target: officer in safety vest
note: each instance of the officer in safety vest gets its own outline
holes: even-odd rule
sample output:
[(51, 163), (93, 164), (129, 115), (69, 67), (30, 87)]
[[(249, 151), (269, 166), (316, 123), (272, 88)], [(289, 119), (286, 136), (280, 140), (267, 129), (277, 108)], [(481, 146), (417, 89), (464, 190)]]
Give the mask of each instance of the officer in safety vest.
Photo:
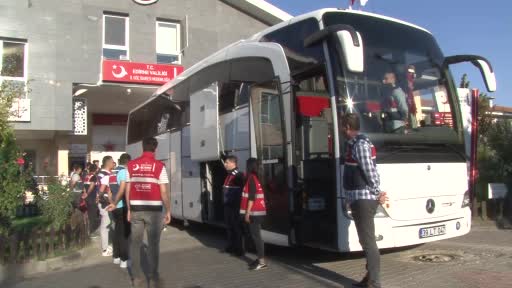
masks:
[(233, 253), (238, 256), (242, 256), (244, 253), (242, 246), (242, 238), (240, 216), (240, 202), (242, 190), (244, 183), (244, 177), (237, 167), (237, 157), (233, 155), (225, 157), (224, 166), (227, 172), (227, 176), (225, 179), (223, 187), (224, 205), (224, 219), (226, 224), (227, 234), (227, 244), (225, 251), (229, 253)]
[(264, 243), (261, 236), (261, 225), (266, 214), (265, 195), (261, 184), (258, 177), (258, 161), (254, 158), (249, 158), (246, 165), (247, 173), (247, 179), (243, 190), (240, 208), (240, 214), (243, 215), (245, 223), (249, 226), (251, 237), (255, 245), (257, 253), (257, 259), (249, 265), (251, 270), (259, 270), (267, 268), (264, 258)]
[[(149, 268), (148, 275), (151, 287), (159, 287), (162, 285), (158, 270), (159, 266), (159, 251), (160, 239), (162, 228), (162, 221), (169, 225), (171, 218), (170, 196), (168, 192), (167, 186), (169, 182), (166, 169), (163, 163), (155, 159), (155, 153), (158, 143), (154, 137), (144, 138), (142, 142), (143, 153), (141, 157), (129, 162), (127, 166), (127, 176), (126, 199), (128, 203), (128, 219), (131, 223), (131, 242), (130, 255), (132, 262), (132, 272), (135, 287), (146, 287), (147, 283), (141, 269), (141, 256), (140, 252), (143, 244), (143, 236), (146, 231), (148, 236), (147, 261)], [(161, 212), (165, 204), (165, 215)]]
[(365, 253), (367, 260), (367, 273), (363, 280), (353, 285), (353, 287), (371, 287), (376, 288), (380, 287), (380, 255), (375, 236), (375, 228), (374, 219), (379, 203), (383, 204), (387, 198), (386, 193), (379, 189), (380, 180), (376, 164), (376, 150), (366, 135), (359, 133), (360, 125), (358, 116), (353, 113), (347, 113), (341, 117), (341, 128), (344, 136), (347, 140), (344, 170), (344, 191), (346, 200), (350, 207), (360, 243)]
[(92, 163), (88, 169), (88, 173), (85, 178), (84, 181), (85, 192), (82, 197), (86, 200), (87, 210), (88, 215), (89, 233), (91, 234), (98, 229), (99, 225), (99, 216), (98, 218), (99, 211), (96, 202), (97, 191), (99, 187), (96, 184), (97, 181), (96, 176), (98, 167)]

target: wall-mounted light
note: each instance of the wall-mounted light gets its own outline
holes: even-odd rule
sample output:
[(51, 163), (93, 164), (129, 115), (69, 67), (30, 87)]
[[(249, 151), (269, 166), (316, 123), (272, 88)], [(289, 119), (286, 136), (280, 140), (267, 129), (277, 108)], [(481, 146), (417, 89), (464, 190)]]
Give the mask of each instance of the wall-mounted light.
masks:
[(87, 91), (89, 90), (87, 89), (80, 89), (76, 91), (73, 95), (74, 96), (78, 96), (86, 92)]

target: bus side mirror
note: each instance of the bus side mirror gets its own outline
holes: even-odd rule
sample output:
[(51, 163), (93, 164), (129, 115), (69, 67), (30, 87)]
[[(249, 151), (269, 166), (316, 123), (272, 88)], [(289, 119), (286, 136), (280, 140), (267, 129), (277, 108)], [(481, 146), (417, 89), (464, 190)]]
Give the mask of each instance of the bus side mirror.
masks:
[(355, 30), (352, 26), (344, 24), (340, 24), (336, 25), (333, 25), (318, 31), (304, 39), (304, 47), (309, 47), (317, 44), (334, 34), (336, 39), (340, 45), (342, 57), (341, 60), (345, 62), (347, 68), (350, 72), (359, 73), (364, 72), (364, 55), (362, 39), (360, 33)]
[(465, 62), (470, 62), (479, 69), (481, 73), (485, 83), (486, 87), (489, 92), (495, 92), (497, 88), (496, 78), (492, 67), (489, 61), (483, 57), (475, 55), (456, 55), (454, 56), (446, 57), (444, 63), (445, 66)]
[(364, 56), (363, 45), (361, 36), (359, 32), (352, 33), (346, 30), (341, 30), (336, 33), (337, 38), (340, 44), (342, 56), (347, 68), (350, 72), (359, 73), (364, 72)]

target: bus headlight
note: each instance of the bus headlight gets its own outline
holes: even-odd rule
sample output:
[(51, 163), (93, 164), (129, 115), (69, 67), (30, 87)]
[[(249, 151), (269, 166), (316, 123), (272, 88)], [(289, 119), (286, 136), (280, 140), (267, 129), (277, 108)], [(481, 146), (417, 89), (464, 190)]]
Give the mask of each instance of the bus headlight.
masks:
[(463, 197), (461, 208), (464, 208), (470, 206), (470, 196), (469, 191), (470, 190), (466, 191)]
[(379, 204), (377, 208), (375, 218), (385, 218), (389, 217), (389, 216), (385, 210), (382, 205)]

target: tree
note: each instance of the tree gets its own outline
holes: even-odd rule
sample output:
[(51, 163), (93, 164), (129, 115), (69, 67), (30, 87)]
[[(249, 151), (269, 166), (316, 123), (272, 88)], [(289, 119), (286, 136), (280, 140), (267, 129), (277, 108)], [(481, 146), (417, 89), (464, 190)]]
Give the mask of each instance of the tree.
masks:
[(492, 108), (490, 105), (490, 99), (486, 93), (480, 93), (478, 103), (478, 119), (479, 145), (486, 145), (487, 138), (490, 130), (493, 125), (493, 120), (491, 112), (492, 112)]
[(3, 80), (0, 85), (0, 231), (8, 229), (17, 207), (22, 203), (23, 195), (28, 184), (28, 176), (21, 172), (20, 166), (17, 161), (22, 155), (15, 141), (15, 135), (9, 119), (13, 115), (12, 106), (15, 99), (24, 95), (25, 89), (25, 85), (16, 85), (16, 81), (7, 81)]

